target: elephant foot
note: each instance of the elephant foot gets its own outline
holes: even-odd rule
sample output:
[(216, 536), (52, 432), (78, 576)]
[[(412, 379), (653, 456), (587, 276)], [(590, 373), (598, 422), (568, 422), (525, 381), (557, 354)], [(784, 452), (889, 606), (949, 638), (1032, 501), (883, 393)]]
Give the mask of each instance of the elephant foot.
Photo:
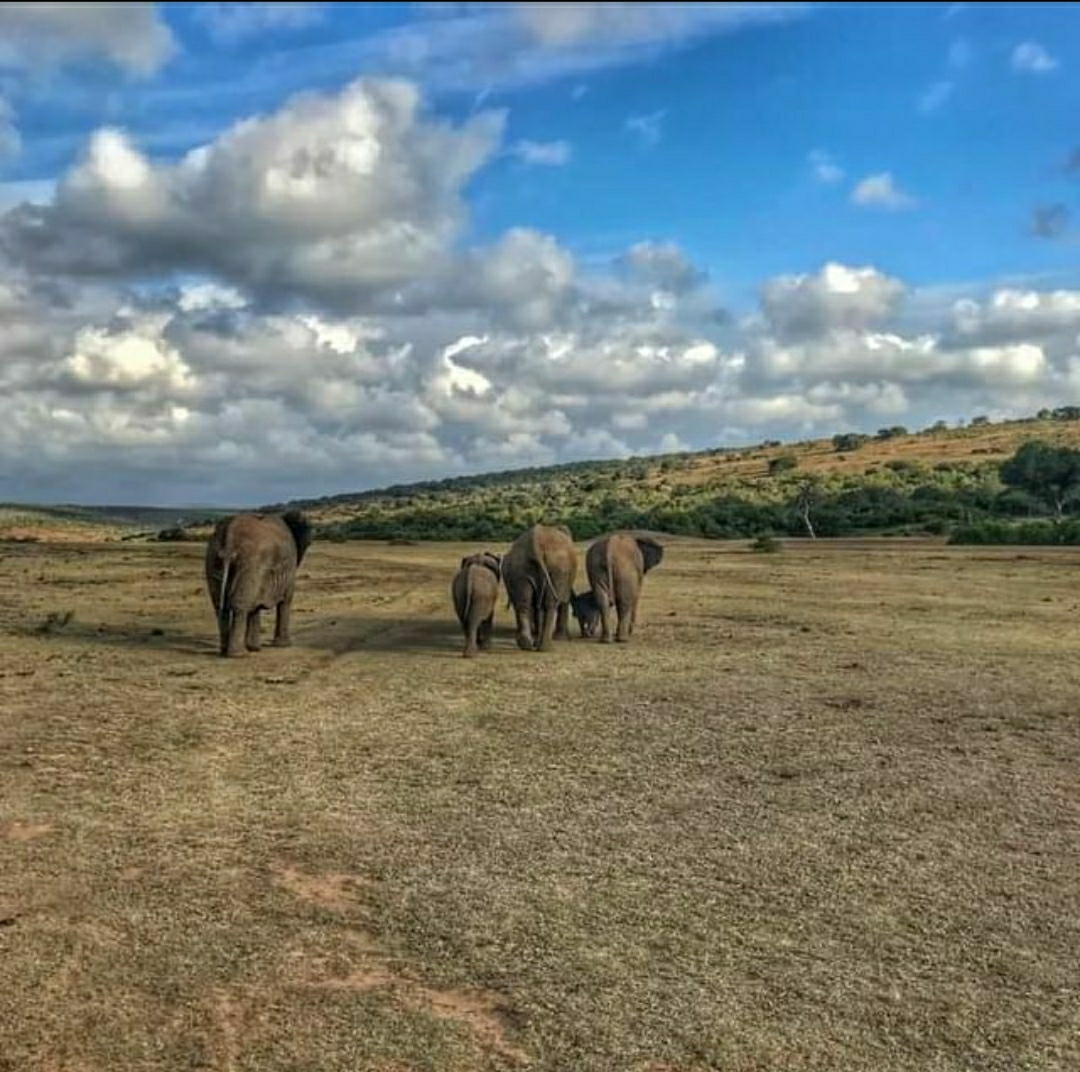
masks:
[(631, 637), (627, 636), (616, 636), (615, 640), (618, 643), (628, 643)]
[(476, 657), (478, 653), (477, 649), (473, 648), (468, 648), (463, 651), (463, 657), (467, 659)]
[(286, 637), (284, 638), (275, 638), (273, 641), (273, 646), (279, 648), (287, 648), (292, 646), (291, 638)]
[(601, 635), (600, 642), (604, 644), (609, 644), (613, 642), (613, 637), (610, 635)]
[(224, 657), (233, 659), (246, 657), (247, 653), (246, 649), (241, 649), (237, 650), (228, 650), (222, 653)]
[(534, 643), (531, 638), (519, 633), (516, 639), (516, 641), (520, 650), (527, 651), (534, 651)]
[(535, 650), (539, 652), (551, 652), (553, 645), (551, 640), (546, 641), (541, 641), (536, 645)]

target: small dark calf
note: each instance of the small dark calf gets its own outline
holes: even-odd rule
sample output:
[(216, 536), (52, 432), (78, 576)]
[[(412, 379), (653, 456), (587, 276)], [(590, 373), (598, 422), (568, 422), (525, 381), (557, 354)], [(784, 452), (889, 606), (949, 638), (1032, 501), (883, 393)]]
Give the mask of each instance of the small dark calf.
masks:
[(594, 637), (601, 624), (601, 618), (600, 609), (592, 589), (580, 594), (572, 593), (571, 598), (572, 612), (579, 625), (582, 638)]

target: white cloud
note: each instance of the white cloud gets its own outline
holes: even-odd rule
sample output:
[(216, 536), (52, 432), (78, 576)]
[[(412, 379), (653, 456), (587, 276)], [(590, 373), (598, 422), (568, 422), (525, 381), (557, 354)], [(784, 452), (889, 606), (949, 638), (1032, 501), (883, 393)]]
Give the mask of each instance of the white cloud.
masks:
[(620, 260), (621, 265), (632, 275), (662, 290), (675, 294), (686, 293), (704, 282), (704, 275), (687, 257), (676, 244), (669, 242), (655, 242), (645, 241), (634, 244)]
[(916, 199), (896, 186), (891, 173), (885, 172), (864, 177), (855, 187), (851, 196), (851, 202), (861, 207), (874, 207), (894, 211), (909, 209), (917, 204)]
[(715, 36), (736, 33), (744, 28), (802, 17), (814, 8), (808, 3), (541, 3), (452, 3), (416, 5), (420, 20), (369, 36), (349, 49), (350, 57), (368, 70), (377, 69), (413, 77), (436, 89), (473, 90), (495, 87), (506, 88), (585, 76), (596, 71), (642, 62)]
[(942, 107), (951, 97), (955, 87), (953, 81), (943, 80), (932, 84), (921, 96), (919, 100), (919, 110), (925, 114), (933, 112)]
[(40, 272), (109, 275), (208, 272), (271, 296), (288, 290), (350, 305), (436, 270), (448, 255), (465, 219), (461, 187), (492, 154), (502, 133), (502, 113), (480, 113), (458, 128), (426, 117), (416, 88), (405, 81), (361, 81), (332, 96), (299, 95), (273, 115), (244, 121), (177, 162), (157, 162), (142, 154), (121, 131), (101, 130), (94, 135), (82, 160), (59, 184), (55, 205), (13, 213), (3, 221), (9, 246)]
[(960, 345), (993, 344), (1028, 341), (1044, 343), (1056, 339), (1058, 348), (1067, 349), (1080, 344), (1080, 291), (1061, 290), (1041, 291), (1004, 288), (994, 292), (987, 301), (962, 299), (954, 303), (951, 312), (952, 330)]
[(33, 69), (87, 59), (103, 59), (135, 75), (150, 75), (162, 66), (176, 49), (172, 34), (152, 3), (102, 3), (0, 3), (0, 69)]
[(815, 180), (826, 185), (833, 185), (842, 181), (845, 176), (843, 168), (836, 164), (831, 155), (823, 150), (818, 149), (812, 151), (808, 158)]
[(1028, 41), (1017, 45), (1011, 55), (1011, 66), (1014, 71), (1027, 73), (1042, 74), (1048, 73), (1058, 68), (1059, 64), (1040, 43), (1032, 41)]
[(265, 34), (303, 29), (321, 23), (326, 17), (326, 4), (314, 2), (246, 2), (242, 3), (204, 3), (195, 8), (195, 17), (205, 25), (212, 38), (219, 43), (230, 44)]
[(761, 303), (764, 314), (773, 331), (783, 338), (818, 336), (835, 328), (861, 328), (886, 320), (896, 312), (905, 290), (902, 283), (869, 267), (853, 268), (830, 261), (815, 274), (785, 275), (769, 280), (762, 289)]
[(625, 121), (624, 126), (626, 131), (637, 137), (641, 146), (645, 148), (655, 147), (661, 139), (663, 122), (667, 114), (666, 108), (649, 113), (629, 116)]
[(528, 140), (521, 140), (512, 147), (511, 152), (525, 164), (535, 166), (557, 167), (564, 166), (569, 163), (572, 155), (572, 148), (569, 142), (560, 140), (545, 143)]

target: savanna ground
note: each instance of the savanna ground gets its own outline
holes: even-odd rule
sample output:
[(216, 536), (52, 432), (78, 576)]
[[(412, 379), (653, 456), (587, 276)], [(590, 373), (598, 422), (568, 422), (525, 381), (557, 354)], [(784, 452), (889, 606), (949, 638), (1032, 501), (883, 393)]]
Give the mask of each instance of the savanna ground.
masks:
[(611, 647), (576, 639), (547, 655), (518, 653), (501, 606), (493, 654), (464, 661), (447, 591), (463, 546), (315, 545), (300, 575), (293, 648), (219, 660), (198, 544), (11, 544), (0, 547), (0, 1069), (30, 1072), (468, 1070), (1043, 1070), (1080, 1068), (1080, 550), (952, 549), (934, 543), (824, 542), (757, 556), (739, 545), (669, 540), (666, 562), (648, 578), (635, 642)]

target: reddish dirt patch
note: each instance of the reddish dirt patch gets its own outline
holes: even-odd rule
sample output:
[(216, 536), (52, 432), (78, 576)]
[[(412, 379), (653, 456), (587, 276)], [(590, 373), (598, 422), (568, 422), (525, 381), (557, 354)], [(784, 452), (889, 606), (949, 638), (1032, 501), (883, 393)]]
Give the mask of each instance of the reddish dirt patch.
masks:
[(35, 840), (51, 833), (56, 828), (50, 823), (31, 823), (13, 822), (0, 826), (0, 840), (24, 842)]
[(339, 873), (316, 875), (306, 875), (294, 867), (286, 865), (274, 868), (277, 883), (302, 901), (338, 912), (345, 912), (357, 906), (362, 889), (370, 884), (361, 876)]

